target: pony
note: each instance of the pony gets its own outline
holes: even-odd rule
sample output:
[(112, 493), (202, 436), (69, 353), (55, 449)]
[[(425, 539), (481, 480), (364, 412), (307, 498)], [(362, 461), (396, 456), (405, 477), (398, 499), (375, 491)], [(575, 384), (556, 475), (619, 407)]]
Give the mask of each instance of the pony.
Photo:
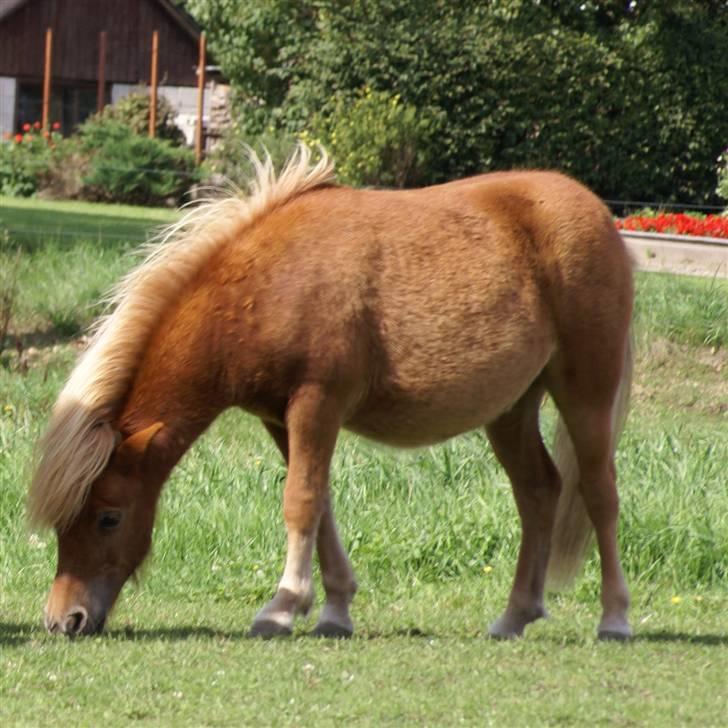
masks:
[[(547, 171), (498, 172), (415, 190), (355, 189), (334, 184), (333, 164), (323, 149), (318, 163), (308, 148), (300, 145), (278, 175), (268, 157), (254, 158), (255, 174), (250, 190), (210, 199), (191, 209), (154, 244), (145, 261), (118, 284), (111, 307), (59, 395), (43, 438), (28, 497), (31, 523), (56, 529), (59, 560), (44, 614), (47, 630), (72, 636), (100, 632), (123, 586), (148, 554), (158, 498), (167, 476), (190, 446), (225, 408), (240, 407), (260, 418), (288, 465), (282, 504), (287, 537), (285, 567), (276, 592), (252, 620), (251, 636), (290, 635), (296, 616), (307, 612), (313, 603), (312, 562), (317, 551), (325, 596), (314, 635), (347, 638), (354, 631), (349, 609), (358, 583), (337, 531), (329, 485), (330, 463), (341, 427), (394, 447), (426, 446), (482, 426), (511, 482), (523, 530), (513, 585), (504, 612), (488, 629), (493, 638), (519, 637), (530, 622), (545, 616), (544, 593), (547, 577), (556, 583), (575, 574), (593, 530), (596, 536), (602, 572), (600, 639), (628, 639), (628, 594), (617, 547), (618, 504), (614, 452), (628, 403), (632, 365), (630, 334), (633, 288), (631, 261), (606, 207), (591, 191), (564, 175)], [(552, 458), (539, 430), (539, 408), (547, 392), (560, 413)]]

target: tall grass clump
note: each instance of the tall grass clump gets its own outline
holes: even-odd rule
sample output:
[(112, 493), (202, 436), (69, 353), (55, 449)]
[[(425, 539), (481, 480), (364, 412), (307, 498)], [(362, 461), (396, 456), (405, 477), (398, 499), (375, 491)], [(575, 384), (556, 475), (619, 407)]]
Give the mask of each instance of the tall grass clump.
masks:
[(120, 255), (119, 250), (85, 241), (69, 247), (64, 241), (50, 237), (42, 248), (22, 257), (18, 273), (18, 291), (16, 307), (18, 317), (25, 322), (27, 329), (38, 331), (52, 330), (56, 336), (65, 337), (75, 336), (84, 331), (101, 311), (102, 307), (99, 302), (114, 283), (133, 262), (131, 257)]
[(19, 285), (19, 273), (21, 258), (21, 251), (17, 250), (14, 254), (0, 250), (0, 354), (3, 351), (16, 310)]
[(635, 319), (635, 328), (640, 337), (653, 340), (659, 336), (676, 342), (694, 346), (724, 347), (728, 341), (728, 282), (718, 278), (694, 278), (665, 274), (637, 274), (636, 280)]
[(728, 462), (728, 444), (717, 428), (712, 432), (696, 432), (688, 425), (681, 425), (669, 432), (657, 427), (647, 432), (632, 424), (627, 431), (620, 446), (618, 457), (621, 503), (620, 537), (625, 567), (632, 578), (647, 582), (652, 581), (692, 588), (722, 585), (728, 577), (728, 504), (726, 500), (725, 475)]

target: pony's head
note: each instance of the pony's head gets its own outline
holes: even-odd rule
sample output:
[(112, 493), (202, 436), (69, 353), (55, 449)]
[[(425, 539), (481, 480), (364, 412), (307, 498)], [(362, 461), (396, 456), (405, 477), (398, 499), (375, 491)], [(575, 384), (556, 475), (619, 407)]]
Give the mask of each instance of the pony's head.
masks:
[[(237, 193), (210, 200), (190, 209), (180, 220), (164, 230), (150, 246), (145, 261), (122, 279), (110, 299), (111, 313), (100, 321), (86, 353), (75, 367), (54, 408), (46, 433), (38, 448), (38, 462), (29, 495), (29, 520), (38, 526), (55, 528), (59, 542), (58, 569), (45, 612), (48, 630), (72, 634), (99, 632), (125, 581), (135, 572), (149, 550), (156, 503), (164, 480), (172, 466), (172, 448), (179, 458), (195, 437), (183, 438), (170, 435), (179, 422), (149, 424), (165, 416), (139, 400), (135, 417), (124, 419), (123, 407), (129, 405), (130, 390), (139, 373), (140, 364), (166, 310), (178, 302), (202, 268), (222, 248), (265, 214), (306, 191), (332, 182), (333, 165), (322, 149), (320, 161), (312, 166), (310, 149), (301, 145), (278, 176), (268, 155), (263, 160), (250, 156), (256, 172), (248, 195)], [(112, 423), (135, 422), (133, 432), (124, 440), (114, 429)], [(148, 391), (139, 387), (141, 400)]]
[(45, 610), (45, 625), (50, 632), (58, 632), (71, 636), (100, 632), (124, 584), (142, 563), (150, 548), (156, 505), (161, 485), (156, 483), (155, 468), (144, 464), (153, 439), (162, 428), (162, 423), (157, 423), (119, 442), (101, 473), (93, 482), (78, 512), (68, 525), (56, 526), (58, 541), (58, 567)]

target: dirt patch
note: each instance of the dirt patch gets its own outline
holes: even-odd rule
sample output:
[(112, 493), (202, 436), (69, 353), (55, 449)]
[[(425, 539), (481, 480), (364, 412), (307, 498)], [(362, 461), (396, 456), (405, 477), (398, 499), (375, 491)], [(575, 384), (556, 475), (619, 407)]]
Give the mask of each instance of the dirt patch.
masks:
[(663, 409), (668, 408), (691, 409), (704, 414), (721, 418), (728, 416), (728, 350), (703, 347), (690, 347), (672, 342), (666, 339), (657, 339), (638, 346), (635, 364), (635, 376), (633, 388), (633, 401), (648, 408)]
[(52, 333), (45, 335), (35, 332), (31, 335), (26, 335), (15, 337), (15, 342), (13, 346), (0, 352), (0, 366), (14, 372), (23, 373), (31, 369), (42, 368), (47, 368), (60, 360), (64, 360), (70, 355), (77, 356), (84, 351), (88, 344), (88, 337), (84, 336), (60, 343)]

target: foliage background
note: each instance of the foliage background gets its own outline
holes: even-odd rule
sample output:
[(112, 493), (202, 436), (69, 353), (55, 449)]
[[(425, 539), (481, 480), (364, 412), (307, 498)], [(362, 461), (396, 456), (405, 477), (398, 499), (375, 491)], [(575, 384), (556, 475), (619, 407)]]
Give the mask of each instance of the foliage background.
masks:
[(77, 128), (72, 136), (64, 138), (57, 132), (41, 132), (39, 122), (0, 146), (0, 194), (17, 197), (27, 197), (39, 193), (45, 198), (75, 199), (146, 205), (176, 205), (202, 174), (195, 164), (194, 154), (185, 144), (184, 135), (174, 123), (175, 111), (169, 102), (161, 96), (157, 102), (156, 137), (148, 138), (150, 99), (146, 93), (133, 93), (89, 118)]
[[(206, 27), (214, 54), (237, 91), (237, 136), (250, 143), (261, 135), (297, 136), (305, 131), (332, 147), (353, 148), (364, 143), (379, 160), (382, 182), (391, 183), (391, 137), (382, 138), (383, 116), (359, 132), (355, 141), (343, 137), (336, 116), (354, 107), (366, 88), (416, 111), (421, 130), (414, 155), (428, 163), (395, 185), (433, 183), (479, 171), (520, 167), (556, 167), (578, 177), (606, 198), (701, 203), (716, 202), (716, 160), (728, 138), (728, 117), (720, 100), (728, 98), (728, 4), (721, 0), (625, 1), (493, 0), (481, 4), (467, 0), (264, 0), (186, 0), (184, 6)], [(372, 164), (361, 174), (349, 172), (347, 182), (371, 184)], [(341, 150), (337, 161), (346, 168), (355, 168)], [(407, 137), (397, 126), (394, 138)], [(339, 133), (332, 144), (331, 130)]]

